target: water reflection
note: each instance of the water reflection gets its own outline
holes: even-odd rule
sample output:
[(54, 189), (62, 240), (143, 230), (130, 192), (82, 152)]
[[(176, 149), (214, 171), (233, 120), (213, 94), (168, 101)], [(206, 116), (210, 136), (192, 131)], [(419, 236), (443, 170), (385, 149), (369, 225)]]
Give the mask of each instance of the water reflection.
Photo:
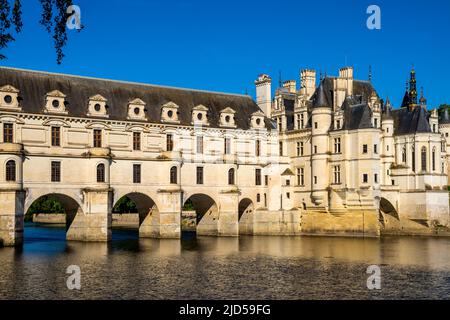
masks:
[[(181, 240), (139, 239), (137, 230), (114, 230), (112, 243), (66, 242), (64, 228), (44, 228), (31, 224), (26, 227), (23, 249), (5, 248), (0, 249), (0, 298), (99, 299), (172, 299), (176, 298), (211, 299), (274, 299), (405, 298), (449, 298), (450, 286), (450, 239), (438, 238), (422, 238), (388, 237), (380, 239), (366, 238), (300, 237), (249, 237), (229, 238), (197, 237), (193, 234), (184, 234)], [(367, 278), (366, 267), (372, 264), (381, 265), (383, 289), (375, 292), (367, 290), (365, 283)], [(82, 271), (82, 291), (68, 291), (65, 285), (67, 267), (74, 264), (80, 266)]]

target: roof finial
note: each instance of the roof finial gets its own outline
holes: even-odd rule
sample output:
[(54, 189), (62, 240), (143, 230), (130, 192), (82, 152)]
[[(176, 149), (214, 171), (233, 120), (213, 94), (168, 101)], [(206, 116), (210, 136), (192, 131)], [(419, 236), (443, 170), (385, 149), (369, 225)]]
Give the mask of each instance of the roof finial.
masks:
[(369, 65), (369, 70), (368, 81), (371, 82), (372, 82), (372, 67), (373, 66)]
[(282, 86), (282, 73), (280, 69), (279, 71), (279, 88), (283, 87)]

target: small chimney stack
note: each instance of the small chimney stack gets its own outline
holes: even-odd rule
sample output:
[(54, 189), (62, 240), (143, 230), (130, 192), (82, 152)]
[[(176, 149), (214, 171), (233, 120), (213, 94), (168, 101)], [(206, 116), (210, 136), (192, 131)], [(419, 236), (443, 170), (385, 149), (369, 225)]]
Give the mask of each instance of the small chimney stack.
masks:
[(271, 116), (271, 84), (272, 80), (269, 75), (265, 74), (260, 74), (255, 82), (256, 90), (256, 101), (259, 107), (268, 118), (272, 117)]

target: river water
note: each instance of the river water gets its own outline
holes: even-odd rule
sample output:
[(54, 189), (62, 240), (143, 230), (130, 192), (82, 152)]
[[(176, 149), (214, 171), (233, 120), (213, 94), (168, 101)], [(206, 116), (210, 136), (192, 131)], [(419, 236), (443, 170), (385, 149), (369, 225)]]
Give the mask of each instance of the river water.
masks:
[[(27, 224), (25, 231), (25, 242), (22, 248), (0, 248), (0, 299), (407, 299), (450, 299), (450, 238), (386, 237), (380, 239), (327, 237), (253, 237), (223, 238), (186, 236), (181, 240), (138, 239), (137, 230), (114, 230), (112, 243), (88, 243), (66, 242), (64, 229)], [(81, 270), (81, 290), (68, 290), (66, 268), (71, 265), (78, 265)], [(381, 270), (381, 290), (371, 290), (367, 289), (367, 268), (371, 265), (378, 265)]]

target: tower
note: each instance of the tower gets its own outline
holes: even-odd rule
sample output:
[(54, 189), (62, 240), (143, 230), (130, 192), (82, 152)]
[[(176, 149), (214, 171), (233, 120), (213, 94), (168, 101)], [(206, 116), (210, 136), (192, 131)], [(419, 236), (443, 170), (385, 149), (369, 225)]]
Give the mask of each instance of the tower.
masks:
[(324, 209), (328, 207), (328, 193), (327, 189), (329, 184), (329, 172), (328, 168), (329, 148), (329, 138), (328, 134), (332, 121), (332, 107), (328, 101), (325, 91), (323, 81), (318, 89), (313, 103), (312, 116), (312, 126), (311, 145), (312, 149), (311, 153), (312, 187), (312, 200), (318, 208)]
[(271, 117), (271, 85), (272, 79), (266, 74), (260, 74), (255, 82), (256, 88), (256, 101), (258, 105), (265, 115), (269, 118)]

